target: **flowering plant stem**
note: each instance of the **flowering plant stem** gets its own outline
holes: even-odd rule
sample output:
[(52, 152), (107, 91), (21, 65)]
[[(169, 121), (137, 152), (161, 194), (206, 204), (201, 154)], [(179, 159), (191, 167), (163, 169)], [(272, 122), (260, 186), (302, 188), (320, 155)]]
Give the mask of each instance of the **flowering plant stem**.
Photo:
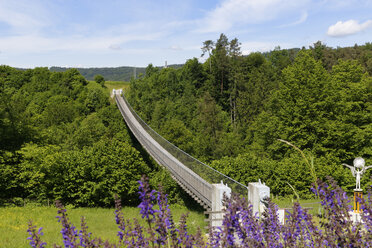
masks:
[[(296, 146), (291, 143), (287, 141), (282, 139), (278, 139), (278, 141), (282, 142), (292, 147), (300, 153), (303, 158), (305, 162), (308, 166), (310, 171), (310, 173), (313, 179), (313, 182), (317, 190), (318, 190), (318, 182), (317, 184), (318, 178), (316, 174), (314, 166), (313, 157), (310, 158), (311, 162), (311, 164), (309, 161), (303, 151)], [(319, 192), (317, 192), (317, 196), (319, 200)]]

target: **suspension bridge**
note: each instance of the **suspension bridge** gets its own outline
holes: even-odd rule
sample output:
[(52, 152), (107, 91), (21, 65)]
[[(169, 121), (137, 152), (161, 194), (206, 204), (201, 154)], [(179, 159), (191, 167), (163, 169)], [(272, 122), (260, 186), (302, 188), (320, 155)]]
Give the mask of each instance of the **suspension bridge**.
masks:
[[(198, 160), (175, 146), (165, 139), (144, 122), (136, 113), (122, 94), (122, 90), (113, 90), (113, 94), (117, 105), (127, 125), (133, 134), (143, 147), (157, 163), (163, 166), (168, 170), (175, 181), (202, 206), (207, 210), (214, 211), (221, 208), (221, 200), (223, 192), (230, 191), (243, 195), (246, 199), (248, 196), (248, 187), (225, 175)], [(220, 202), (216, 204), (216, 198)]]

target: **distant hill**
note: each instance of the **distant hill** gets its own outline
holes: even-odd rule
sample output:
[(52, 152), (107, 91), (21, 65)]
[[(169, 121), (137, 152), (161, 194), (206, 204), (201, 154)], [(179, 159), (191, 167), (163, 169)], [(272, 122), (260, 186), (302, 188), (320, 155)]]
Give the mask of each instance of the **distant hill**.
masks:
[[(134, 72), (136, 71), (136, 75), (139, 75), (141, 73), (145, 73), (145, 68), (141, 67), (130, 67), (122, 66), (124, 67), (119, 67), (111, 68), (113, 67), (95, 68), (77, 68), (82, 75), (88, 80), (94, 80), (95, 75), (101, 74), (104, 77), (106, 81), (130, 81), (131, 77), (134, 76)], [(53, 71), (59, 72), (63, 72), (71, 68), (61, 67), (51, 67), (50, 70)]]
[[(132, 67), (125, 66), (121, 67), (114, 67), (92, 68), (75, 68), (88, 80), (94, 80), (94, 76), (99, 74), (103, 76), (104, 77), (106, 81), (130, 81), (131, 77), (133, 77), (135, 72), (137, 76), (140, 74), (145, 74), (145, 72), (146, 68), (142, 67)], [(52, 71), (59, 72), (63, 72), (71, 68), (61, 67), (51, 67), (50, 70)], [(177, 68), (181, 67), (184, 65), (176, 64), (174, 65), (170, 65), (167, 67)]]

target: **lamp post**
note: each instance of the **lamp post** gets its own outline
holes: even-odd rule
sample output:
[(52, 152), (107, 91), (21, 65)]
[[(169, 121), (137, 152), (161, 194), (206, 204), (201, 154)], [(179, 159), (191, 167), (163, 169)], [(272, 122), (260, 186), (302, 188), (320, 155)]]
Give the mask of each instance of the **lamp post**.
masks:
[(356, 199), (364, 197), (363, 196), (363, 191), (360, 186), (360, 181), (363, 174), (364, 174), (367, 169), (372, 168), (372, 165), (366, 167), (365, 164), (365, 160), (361, 157), (356, 157), (353, 162), (353, 166), (351, 166), (347, 164), (341, 164), (351, 169), (352, 174), (356, 179), (356, 187), (354, 190), (354, 213), (360, 213), (360, 202)]

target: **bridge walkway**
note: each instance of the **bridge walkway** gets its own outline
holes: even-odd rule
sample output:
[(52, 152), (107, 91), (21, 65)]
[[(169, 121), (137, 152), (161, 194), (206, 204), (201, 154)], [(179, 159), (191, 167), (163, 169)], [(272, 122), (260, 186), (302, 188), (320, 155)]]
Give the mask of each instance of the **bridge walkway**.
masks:
[(182, 188), (207, 210), (212, 210), (212, 202), (213, 184), (218, 184), (222, 182), (228, 185), (232, 190), (234, 192), (241, 194), (246, 197), (248, 196), (248, 188), (244, 185), (223, 174), (203, 163), (176, 147), (158, 134), (141, 119), (131, 107), (125, 98), (118, 92), (114, 94), (117, 105), (127, 125), (136, 138), (155, 161), (169, 170), (172, 176)]

